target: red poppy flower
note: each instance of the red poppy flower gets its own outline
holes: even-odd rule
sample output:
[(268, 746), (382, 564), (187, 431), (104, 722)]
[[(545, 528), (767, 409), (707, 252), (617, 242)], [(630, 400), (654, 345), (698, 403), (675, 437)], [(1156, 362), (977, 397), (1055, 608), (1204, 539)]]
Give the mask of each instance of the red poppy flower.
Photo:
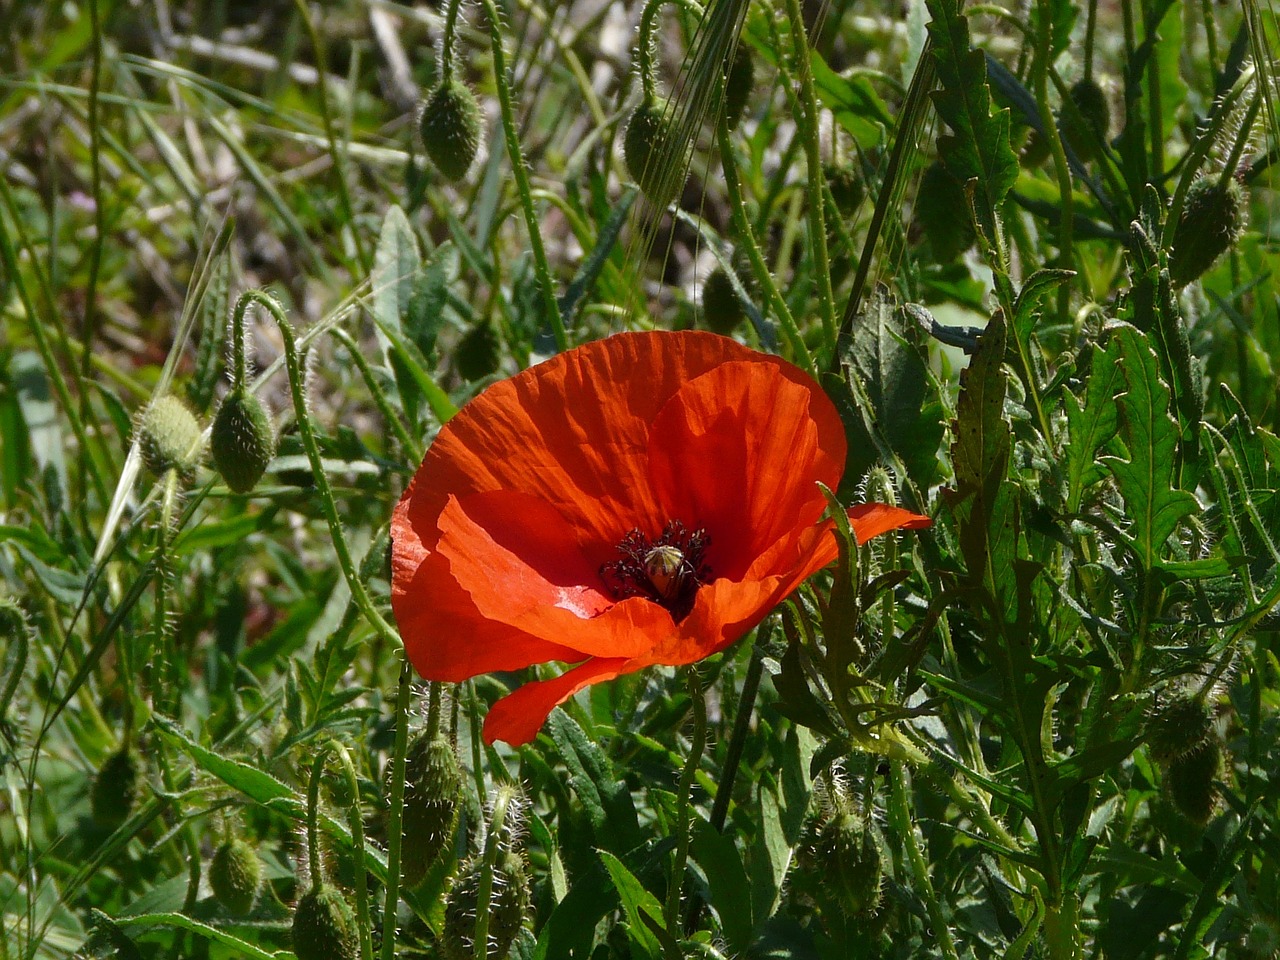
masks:
[[(556, 679), (525, 684), (493, 706), (485, 721), (484, 738), (519, 745), (532, 739), (552, 709), (588, 685), (657, 664), (686, 665), (722, 650), (749, 631), (811, 574), (834, 560), (837, 550), (819, 481), (834, 489), (844, 469), (845, 432), (833, 405), (814, 381), (793, 365), (712, 334), (653, 332), (617, 335), (558, 355), (484, 391), (443, 426), (393, 516), (393, 606), (410, 660), (424, 677), (447, 682), (554, 661), (578, 664)], [(928, 526), (929, 519), (892, 506), (866, 503), (849, 511), (859, 542), (897, 528)]]

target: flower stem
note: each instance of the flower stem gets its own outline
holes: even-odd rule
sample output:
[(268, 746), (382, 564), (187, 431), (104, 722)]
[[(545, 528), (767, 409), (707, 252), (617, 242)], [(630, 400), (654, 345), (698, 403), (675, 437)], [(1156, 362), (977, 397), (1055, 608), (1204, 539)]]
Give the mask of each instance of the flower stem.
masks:
[(811, 376), (818, 377), (817, 368), (794, 318), (765, 261), (748, 217), (738, 174), (737, 164), (732, 150), (726, 118), (722, 110), (717, 119), (717, 138), (725, 187), (737, 240), (747, 255), (756, 278), (777, 315), (795, 359)]
[(523, 156), (515, 121), (498, 10), (493, 0), (481, 0), (489, 20), (494, 72), (499, 99), (505, 141), (528, 232), (536, 272), (547, 320), (550, 324), (558, 351), (568, 350), (568, 337), (555, 295), (548, 263), (533, 202), (526, 164)]
[(816, 96), (807, 37), (799, 0), (786, 0), (787, 9), (800, 88), (799, 93), (803, 111), (796, 119), (800, 127), (807, 164), (807, 179), (810, 196), (808, 203), (808, 225), (814, 263), (813, 268), (818, 290), (820, 315), (828, 348), (834, 355), (837, 330), (832, 289), (822, 188), (821, 150)]
[[(738, 705), (733, 729), (722, 768), (722, 772), (716, 787), (716, 794), (710, 818), (711, 825), (718, 831), (723, 831), (738, 766), (744, 749), (756, 698), (763, 672), (763, 645), (768, 639), (769, 628), (765, 628), (764, 636), (758, 638), (752, 652)], [(772, 626), (773, 620), (766, 621)]]
[[(317, 859), (314, 831), (316, 830), (318, 790), (323, 771), (330, 754), (336, 755), (346, 780), (351, 799), (347, 807), (348, 827), (353, 841), (353, 856), (355, 863), (356, 912), (361, 948), (361, 960), (372, 960), (372, 944), (364, 844), (363, 816), (360, 804), (358, 779), (349, 753), (343, 745), (331, 738), (321, 748), (313, 765), (308, 794), (308, 829), (313, 832), (309, 837), (309, 854), (314, 872)], [(313, 871), (312, 888), (319, 886)]]
[(666, 924), (668, 933), (673, 937), (680, 937), (680, 911), (683, 882), (687, 864), (690, 841), (690, 796), (693, 782), (705, 747), (707, 722), (705, 701), (696, 665), (687, 667), (687, 682), (694, 718), (694, 730), (687, 759), (683, 769), (678, 790), (677, 837), (677, 846), (666, 906)]
[(891, 766), (891, 781), (889, 818), (892, 829), (901, 839), (906, 851), (910, 868), (914, 878), (917, 891), (922, 897), (942, 955), (952, 960), (958, 960), (958, 956), (948, 923), (929, 876), (928, 867), (918, 842), (907, 799), (906, 768), (904, 762), (892, 761)]
[(412, 670), (408, 657), (402, 654), (402, 659), (396, 703), (394, 746), (390, 770), (391, 794), (388, 820), (387, 873), (383, 918), (383, 931), (380, 960), (394, 960), (400, 883), (406, 757), (408, 734), (408, 708), (410, 703)]
[(298, 353), (295, 332), (279, 303), (262, 290), (247, 290), (237, 301), (235, 313), (242, 318), (249, 305), (257, 304), (267, 310), (281, 331), (286, 365), (299, 433), (313, 474), (322, 509), (329, 528), (338, 561), (356, 604), (374, 628), (387, 637), (397, 637), (396, 633), (374, 606), (354, 563), (341, 524), (331, 488), (324, 470), (310, 415), (305, 403), (303, 373)]

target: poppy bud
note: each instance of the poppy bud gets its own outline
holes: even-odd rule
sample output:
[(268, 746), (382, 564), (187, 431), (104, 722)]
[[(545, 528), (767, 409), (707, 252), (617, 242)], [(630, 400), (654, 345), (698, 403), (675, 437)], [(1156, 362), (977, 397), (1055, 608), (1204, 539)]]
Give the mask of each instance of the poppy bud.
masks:
[(1245, 227), (1246, 216), (1244, 188), (1232, 178), (1221, 184), (1216, 178), (1205, 177), (1195, 181), (1189, 188), (1177, 223), (1173, 231), (1169, 266), (1170, 276), (1175, 286), (1184, 286), (1201, 276), (1231, 247), (1238, 241)]
[(624, 134), (623, 153), (627, 168), (646, 196), (656, 204), (669, 202), (670, 186), (662, 166), (669, 161), (668, 154), (673, 132), (665, 101), (644, 102), (633, 112)]
[(1241, 944), (1241, 955), (1249, 960), (1274, 960), (1280, 953), (1280, 928), (1273, 922), (1265, 918), (1258, 918), (1253, 921)]
[(460, 768), (452, 745), (445, 738), (420, 736), (409, 748), (406, 760), (406, 785), (402, 820), (403, 840), (401, 852), (401, 870), (406, 885), (412, 887), (421, 882), (428, 870), (445, 851), (452, 837), (457, 820), (463, 784)]
[(459, 374), (468, 381), (479, 380), (496, 372), (500, 363), (500, 345), (497, 333), (492, 322), (487, 319), (482, 319), (470, 327), (459, 342), (455, 352), (455, 361)]
[[(503, 960), (523, 925), (530, 903), (527, 874), (521, 854), (500, 846), (492, 872), (492, 882), (488, 907), (487, 950), (486, 955), (489, 960)], [(475, 954), (475, 937), (481, 882), (485, 867), (482, 855), (466, 860), (446, 896), (444, 923), (440, 942), (444, 956), (450, 960), (472, 960)]]
[(230, 489), (236, 493), (248, 493), (256, 486), (274, 455), (276, 443), (274, 430), (270, 417), (257, 397), (241, 388), (233, 390), (224, 400), (214, 420), (211, 433), (210, 448), (215, 465)]
[(355, 918), (344, 897), (334, 886), (322, 884), (306, 892), (297, 904), (292, 924), (292, 946), (298, 960), (355, 960), (360, 951)]
[(707, 328), (718, 334), (729, 335), (745, 317), (745, 311), (726, 271), (722, 265), (717, 264), (707, 276), (703, 284), (701, 296), (702, 315)]
[(976, 234), (968, 201), (963, 186), (957, 178), (950, 173), (940, 161), (935, 161), (924, 172), (917, 193), (914, 209), (914, 220), (929, 242), (937, 263), (948, 263), (954, 260), (976, 240)]
[(475, 160), (480, 146), (482, 120), (480, 107), (470, 88), (457, 79), (451, 78), (443, 81), (432, 91), (424, 105), (419, 121), (419, 129), (424, 148), (429, 158), (443, 176), (450, 180), (462, 180)]
[(1063, 137), (1068, 142), (1079, 159), (1083, 162), (1091, 161), (1099, 152), (1099, 141), (1105, 141), (1108, 134), (1110, 122), (1110, 110), (1106, 95), (1098, 83), (1089, 77), (1075, 83), (1069, 90), (1069, 96), (1079, 116), (1079, 123), (1069, 111), (1064, 111), (1060, 126)]
[(731, 130), (735, 129), (742, 117), (754, 85), (754, 62), (747, 44), (740, 41), (736, 46), (735, 55), (725, 78), (723, 108), (727, 127)]
[(852, 216), (861, 204), (865, 194), (864, 182), (855, 167), (845, 164), (829, 164), (824, 167), (824, 171), (832, 197), (838, 211), (845, 217)]
[(209, 867), (209, 881), (215, 897), (223, 907), (236, 916), (244, 916), (251, 912), (256, 901), (262, 878), (261, 862), (252, 847), (242, 839), (234, 838), (221, 844), (215, 852)]
[(866, 915), (874, 912), (879, 905), (883, 875), (882, 854), (871, 827), (852, 811), (839, 809), (819, 826), (811, 853), (812, 862), (820, 874), (822, 896), (841, 910), (856, 915)]
[(1214, 711), (1205, 698), (1182, 690), (1161, 703), (1147, 722), (1146, 739), (1152, 758), (1163, 765), (1200, 749), (1214, 734)]
[(127, 820), (137, 799), (139, 771), (137, 758), (129, 746), (125, 746), (107, 758), (98, 772), (91, 789), (91, 811), (94, 822), (103, 829), (114, 830)]
[(1035, 128), (1031, 129), (1023, 146), (1019, 159), (1022, 166), (1030, 168), (1039, 167), (1047, 160), (1051, 152), (1049, 141)]
[(173, 468), (182, 476), (190, 475), (200, 461), (202, 450), (202, 430), (196, 418), (182, 401), (169, 393), (153, 400), (136, 422), (135, 429), (143, 461), (151, 472), (158, 478)]
[(1218, 791), (1216, 781), (1223, 771), (1223, 753), (1221, 743), (1215, 738), (1211, 738), (1198, 749), (1175, 759), (1168, 764), (1164, 772), (1165, 785), (1174, 806), (1190, 821), (1197, 826), (1204, 827), (1216, 811), (1218, 804)]

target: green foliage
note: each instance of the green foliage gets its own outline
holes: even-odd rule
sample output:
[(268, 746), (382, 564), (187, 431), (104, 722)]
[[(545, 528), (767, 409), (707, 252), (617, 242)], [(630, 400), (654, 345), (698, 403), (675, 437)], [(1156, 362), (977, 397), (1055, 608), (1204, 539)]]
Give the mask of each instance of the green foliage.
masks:
[[(0, 781), (0, 954), (5, 960), (334, 957), (676, 958), (1158, 960), (1273, 956), (1280, 942), (1280, 437), (1280, 255), (1275, 246), (1275, 17), (1261, 4), (1051, 0), (994, 6), (913, 0), (900, 9), (736, 0), (695, 3), (440, 6), (437, 16), (387, 4), (85, 4), (13, 6), (0, 119)], [(758, 629), (697, 666), (694, 700), (685, 670), (648, 669), (578, 693), (519, 751), (482, 742), (487, 707), (518, 683), (556, 676), (558, 664), (419, 690), (403, 667), (390, 607), (389, 516), (439, 427), (496, 378), (621, 329), (687, 329), (701, 324), (783, 357), (826, 388), (843, 421), (849, 454), (828, 512), (831, 564), (789, 595)], [(859, 543), (848, 510), (870, 500), (930, 515), (933, 528)], [(243, 291), (260, 288), (244, 318), (251, 363), (241, 384), (226, 320)], [(616, 46), (649, 20), (648, 73)], [(526, 794), (495, 829), (496, 795)], [(277, 310), (297, 331), (287, 363)]]

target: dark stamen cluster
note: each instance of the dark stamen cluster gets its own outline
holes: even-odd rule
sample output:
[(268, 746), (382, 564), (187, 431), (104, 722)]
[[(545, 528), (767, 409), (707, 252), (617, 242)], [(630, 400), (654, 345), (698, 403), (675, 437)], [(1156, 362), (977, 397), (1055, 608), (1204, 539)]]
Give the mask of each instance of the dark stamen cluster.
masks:
[[(632, 529), (616, 547), (623, 558), (601, 564), (600, 575), (611, 594), (619, 600), (640, 596), (666, 607), (677, 621), (689, 614), (698, 587), (711, 578), (711, 569), (702, 561), (710, 539), (703, 528), (690, 532), (681, 521), (671, 520), (665, 526), (661, 535), (653, 541), (638, 529)], [(654, 551), (666, 547), (674, 547), (683, 558), (675, 581), (660, 588), (650, 577), (650, 564)]]

